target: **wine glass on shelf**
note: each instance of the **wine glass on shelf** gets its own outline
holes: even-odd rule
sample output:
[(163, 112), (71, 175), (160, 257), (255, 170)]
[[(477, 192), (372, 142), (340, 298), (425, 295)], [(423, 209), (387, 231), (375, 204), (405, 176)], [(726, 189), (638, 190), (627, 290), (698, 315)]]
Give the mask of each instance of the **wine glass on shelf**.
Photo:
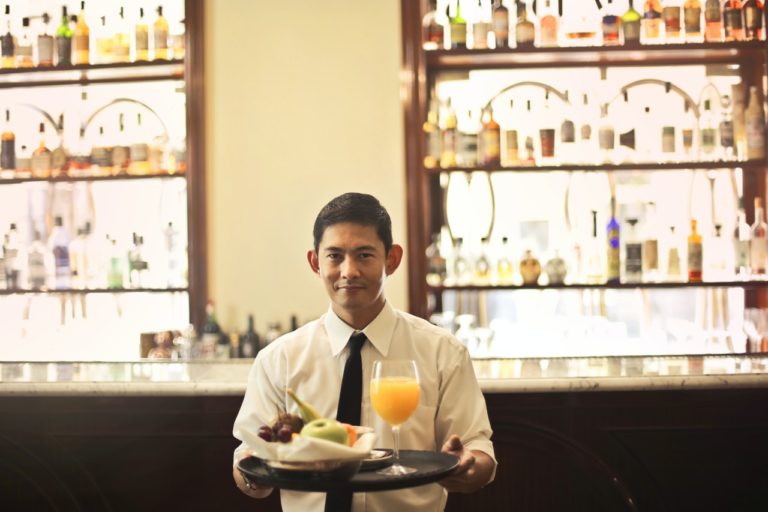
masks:
[(375, 360), (370, 387), (371, 402), (378, 415), (388, 423), (392, 429), (394, 444), (394, 457), (392, 465), (378, 472), (385, 475), (403, 475), (415, 472), (415, 468), (402, 466), (399, 461), (399, 435), (402, 424), (412, 415), (419, 403), (420, 394), (418, 370), (414, 360)]

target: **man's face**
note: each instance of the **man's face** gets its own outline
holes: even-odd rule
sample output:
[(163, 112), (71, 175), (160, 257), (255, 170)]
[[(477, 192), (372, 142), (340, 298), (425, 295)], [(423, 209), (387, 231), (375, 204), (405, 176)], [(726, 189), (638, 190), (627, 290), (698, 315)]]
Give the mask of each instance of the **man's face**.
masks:
[(383, 289), (387, 276), (393, 273), (398, 266), (402, 256), (402, 247), (394, 245), (386, 255), (384, 245), (374, 227), (352, 223), (340, 223), (329, 226), (324, 232), (317, 251), (309, 251), (308, 258), (311, 267), (322, 279), (335, 311), (342, 319), (351, 325), (360, 321), (369, 322), (377, 315), (384, 303)]

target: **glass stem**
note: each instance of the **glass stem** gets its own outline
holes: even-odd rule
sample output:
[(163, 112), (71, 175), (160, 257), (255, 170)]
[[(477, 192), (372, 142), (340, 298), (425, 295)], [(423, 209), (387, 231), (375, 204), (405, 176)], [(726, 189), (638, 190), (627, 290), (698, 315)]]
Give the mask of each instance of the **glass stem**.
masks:
[(395, 466), (399, 465), (399, 442), (400, 426), (398, 425), (396, 426), (392, 426), (393, 442), (394, 450), (393, 448), (394, 462), (393, 460)]

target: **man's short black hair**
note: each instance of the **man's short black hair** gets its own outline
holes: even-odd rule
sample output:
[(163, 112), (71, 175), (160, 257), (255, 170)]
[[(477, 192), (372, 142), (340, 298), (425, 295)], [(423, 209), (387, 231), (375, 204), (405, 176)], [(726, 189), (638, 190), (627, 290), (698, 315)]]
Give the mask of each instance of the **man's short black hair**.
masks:
[(321, 209), (316, 218), (313, 229), (314, 246), (315, 252), (319, 251), (319, 244), (326, 229), (333, 225), (341, 223), (354, 223), (366, 226), (373, 226), (384, 245), (386, 255), (393, 246), (391, 220), (387, 211), (375, 197), (368, 194), (349, 192), (334, 198)]

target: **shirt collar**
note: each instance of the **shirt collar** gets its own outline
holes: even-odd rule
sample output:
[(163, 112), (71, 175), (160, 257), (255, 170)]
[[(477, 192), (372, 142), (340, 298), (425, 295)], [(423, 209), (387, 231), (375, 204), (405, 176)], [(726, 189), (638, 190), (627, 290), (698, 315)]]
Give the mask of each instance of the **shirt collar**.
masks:
[[(373, 321), (370, 322), (362, 331), (377, 350), (383, 357), (387, 355), (391, 342), (397, 319), (396, 312), (387, 300), (382, 310)], [(350, 337), (356, 330), (351, 327), (338, 317), (330, 306), (324, 321), (330, 342), (332, 352), (334, 356), (340, 354), (347, 344)]]

